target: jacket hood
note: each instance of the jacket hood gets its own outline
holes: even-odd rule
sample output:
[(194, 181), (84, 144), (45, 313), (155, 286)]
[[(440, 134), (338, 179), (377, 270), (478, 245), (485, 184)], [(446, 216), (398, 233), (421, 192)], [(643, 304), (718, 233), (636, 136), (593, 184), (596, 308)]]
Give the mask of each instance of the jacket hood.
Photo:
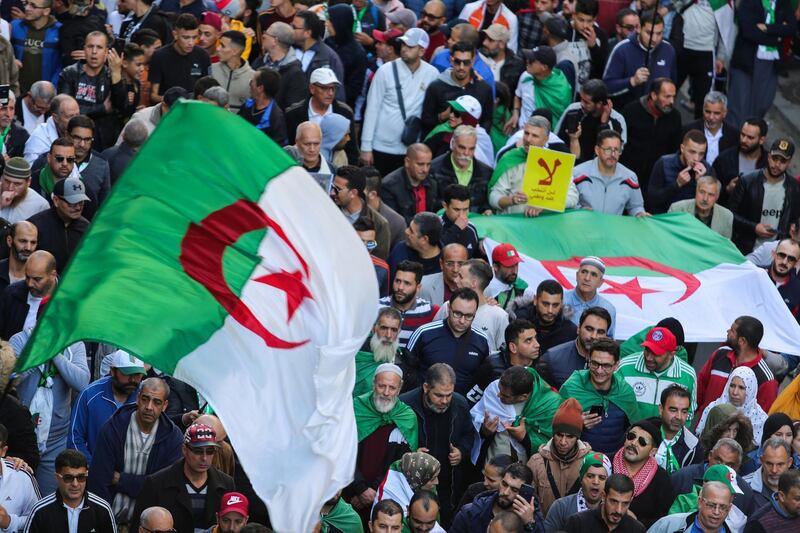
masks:
[(448, 68), (439, 74), (438, 80), (442, 81), (447, 84), (454, 87), (458, 86), (456, 82), (451, 78), (452, 67), (448, 67)]
[(344, 4), (337, 4), (328, 9), (329, 18), (334, 28), (336, 34), (333, 38), (334, 42), (340, 45), (354, 40), (353, 34), (354, 16), (353, 10), (350, 5)]
[[(574, 461), (582, 461), (583, 457), (592, 451), (591, 446), (578, 438), (576, 445), (578, 446), (578, 451), (575, 457)], [(553, 440), (551, 439), (539, 448), (539, 452), (545, 460), (556, 460), (551, 450)]]
[(324, 158), (328, 160), (332, 160), (332, 152), (334, 148), (344, 137), (349, 130), (350, 125), (350, 121), (342, 115), (335, 113), (323, 117), (320, 126), (322, 132), (321, 153)]
[[(126, 436), (131, 417), (135, 415), (137, 406), (134, 402), (133, 404), (125, 404), (116, 411), (110, 420), (110, 423), (118, 437), (125, 441)], [(173, 423), (163, 411), (159, 417), (159, 423), (156, 432), (154, 444), (157, 444), (167, 438), (172, 432)]]

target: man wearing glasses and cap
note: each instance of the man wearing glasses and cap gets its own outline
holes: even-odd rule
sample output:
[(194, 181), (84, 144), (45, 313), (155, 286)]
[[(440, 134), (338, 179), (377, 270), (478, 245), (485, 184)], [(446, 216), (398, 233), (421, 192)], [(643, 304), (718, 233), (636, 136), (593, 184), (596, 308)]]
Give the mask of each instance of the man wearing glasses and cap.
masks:
[[(136, 502), (136, 507), (132, 517), (130, 531), (136, 530), (142, 511), (151, 506), (160, 505), (169, 510), (173, 517), (175, 530), (180, 532), (207, 529), (217, 523), (217, 515), (223, 501), (223, 496), (235, 489), (233, 478), (213, 467), (211, 463), (218, 449), (215, 430), (207, 425), (195, 423), (188, 427), (184, 435), (182, 451), (183, 459), (166, 468), (146, 477)], [(187, 499), (191, 505), (187, 508), (186, 503)]]
[(729, 199), (729, 208), (734, 214), (733, 242), (745, 255), (765, 242), (774, 240), (780, 236), (788, 236), (790, 223), (797, 220), (800, 210), (800, 186), (787, 172), (795, 151), (795, 144), (788, 137), (775, 140), (770, 148), (766, 167), (741, 177)]

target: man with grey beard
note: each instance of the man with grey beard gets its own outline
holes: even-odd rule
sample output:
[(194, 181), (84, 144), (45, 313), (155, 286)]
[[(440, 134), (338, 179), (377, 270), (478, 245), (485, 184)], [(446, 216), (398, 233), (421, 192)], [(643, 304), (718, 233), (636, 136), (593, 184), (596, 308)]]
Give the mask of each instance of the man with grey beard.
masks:
[(0, 261), (0, 293), (10, 284), (25, 279), (25, 267), (28, 257), (37, 249), (38, 234), (38, 230), (36, 226), (27, 221), (20, 221), (11, 225), (6, 240), (9, 250), (9, 257)]
[(382, 363), (375, 371), (372, 391), (355, 397), (353, 404), (359, 440), (354, 480), (344, 491), (345, 497), (358, 512), (366, 517), (374, 501), (376, 490), (385, 476), (389, 466), (406, 452), (416, 451), (418, 442), (417, 418), (413, 410), (398, 399), (403, 381), (403, 372), (399, 366), (391, 363)]
[(379, 312), (378, 317), (372, 329), (372, 333), (361, 350), (356, 355), (355, 361), (356, 365), (356, 377), (353, 392), (354, 397), (363, 394), (372, 390), (375, 371), (380, 364), (387, 363), (396, 363), (400, 356), (399, 336), (402, 320), (402, 316), (398, 310), (390, 307), (382, 307)]
[(470, 423), (469, 404), (462, 394), (454, 392), (456, 375), (452, 367), (445, 363), (435, 363), (428, 368), (423, 385), (401, 395), (399, 399), (413, 409), (417, 418), (417, 425), (420, 429), (419, 438), (419, 450), (428, 453), (437, 459), (442, 466), (439, 476), (438, 491), (442, 524), (449, 524), (452, 518), (454, 493), (460, 494), (463, 465), (467, 464), (474, 437), (474, 429)]

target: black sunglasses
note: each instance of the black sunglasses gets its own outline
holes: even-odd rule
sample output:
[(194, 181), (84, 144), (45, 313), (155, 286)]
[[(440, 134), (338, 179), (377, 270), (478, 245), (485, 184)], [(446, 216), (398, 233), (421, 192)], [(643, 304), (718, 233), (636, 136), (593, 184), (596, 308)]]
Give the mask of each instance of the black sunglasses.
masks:
[(461, 116), (461, 112), (451, 107), (451, 115), (455, 118), (460, 118)]
[(645, 438), (641, 436), (636, 437), (638, 436), (633, 432), (632, 431), (627, 433), (626, 437), (626, 441), (633, 441), (638, 439), (638, 444), (643, 447), (648, 446), (648, 442)]
[(54, 158), (58, 163), (63, 163), (65, 160), (70, 163), (74, 163), (76, 159), (74, 156), (69, 156), (55, 155)]

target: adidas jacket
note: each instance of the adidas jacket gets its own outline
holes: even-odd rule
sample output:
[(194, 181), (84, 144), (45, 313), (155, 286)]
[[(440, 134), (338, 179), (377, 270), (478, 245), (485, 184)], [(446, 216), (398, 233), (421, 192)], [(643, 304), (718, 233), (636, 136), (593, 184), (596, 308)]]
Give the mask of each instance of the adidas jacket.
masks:
[(697, 399), (696, 383), (697, 377), (693, 367), (678, 357), (674, 357), (671, 365), (659, 374), (646, 369), (643, 351), (622, 358), (617, 371), (633, 389), (636, 397), (639, 413), (641, 418), (659, 417), (658, 409), (662, 391), (673, 384), (677, 384), (690, 391), (691, 396), (690, 417), (687, 422), (690, 427), (692, 420), (692, 415), (696, 409)]
[(10, 516), (10, 524), (2, 531), (15, 532), (22, 530), (33, 508), (41, 497), (37, 483), (34, 477), (25, 470), (14, 470), (11, 462), (3, 459), (0, 463), (0, 504)]
[[(60, 493), (56, 491), (38, 502), (33, 508), (24, 528), (24, 533), (69, 533), (67, 510), (64, 505)], [(77, 533), (117, 533), (117, 528), (112, 511), (108, 503), (92, 493), (87, 491), (85, 495), (78, 521)]]

